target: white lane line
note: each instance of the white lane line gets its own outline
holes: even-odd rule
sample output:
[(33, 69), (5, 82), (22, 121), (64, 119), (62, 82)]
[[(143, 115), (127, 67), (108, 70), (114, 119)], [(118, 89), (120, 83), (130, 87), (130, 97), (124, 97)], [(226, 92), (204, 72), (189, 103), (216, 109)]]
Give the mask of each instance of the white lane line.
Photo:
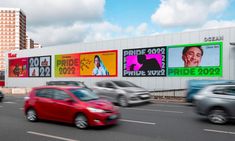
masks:
[(66, 138), (61, 137), (47, 134), (35, 132), (29, 131), (26, 132), (29, 134), (31, 134), (41, 136), (55, 139), (67, 141), (80, 141), (78, 140), (77, 140)]
[(137, 108), (125, 108), (123, 109), (134, 110), (144, 111), (157, 112), (161, 112), (170, 113), (174, 113), (181, 114), (185, 112), (176, 111), (162, 110), (155, 110), (151, 109)]
[(124, 119), (120, 119), (120, 121), (127, 122), (137, 123), (142, 124), (155, 125), (156, 125), (156, 123), (148, 122), (141, 121), (131, 120)]
[(226, 134), (230, 134), (235, 135), (235, 132), (224, 131), (220, 130), (206, 129), (203, 130), (209, 132), (221, 133)]
[(2, 103), (11, 104), (16, 104), (16, 102), (7, 101), (9, 102), (4, 102)]

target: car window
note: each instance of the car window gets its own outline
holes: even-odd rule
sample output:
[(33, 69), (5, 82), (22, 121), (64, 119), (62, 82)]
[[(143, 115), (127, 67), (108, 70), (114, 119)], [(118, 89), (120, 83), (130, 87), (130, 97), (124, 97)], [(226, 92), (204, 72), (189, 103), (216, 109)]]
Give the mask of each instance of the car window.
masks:
[(70, 98), (71, 100), (71, 97), (65, 92), (61, 90), (58, 90), (54, 89), (53, 92), (53, 96), (54, 94), (53, 99), (60, 100), (64, 100)]
[(52, 98), (53, 96), (53, 90), (51, 89), (38, 89), (40, 90), (36, 90), (36, 96), (39, 97), (48, 98)]
[(220, 94), (220, 95), (224, 94), (224, 87), (216, 87), (212, 92), (215, 94)]
[(81, 89), (81, 88), (77, 89), (71, 89), (70, 92), (72, 92), (74, 95), (75, 96), (82, 101), (86, 101), (95, 100), (99, 98), (95, 93), (88, 89), (84, 88)]
[(108, 82), (106, 84), (105, 82), (105, 87), (108, 88), (115, 88), (115, 87), (112, 83)]
[(113, 81), (117, 86), (122, 87), (138, 87), (138, 86), (128, 81)]
[(226, 87), (225, 89), (225, 93), (228, 95), (234, 95), (235, 97), (235, 86), (229, 86), (231, 87)]
[(96, 85), (100, 87), (105, 87), (104, 83), (100, 82), (97, 82)]

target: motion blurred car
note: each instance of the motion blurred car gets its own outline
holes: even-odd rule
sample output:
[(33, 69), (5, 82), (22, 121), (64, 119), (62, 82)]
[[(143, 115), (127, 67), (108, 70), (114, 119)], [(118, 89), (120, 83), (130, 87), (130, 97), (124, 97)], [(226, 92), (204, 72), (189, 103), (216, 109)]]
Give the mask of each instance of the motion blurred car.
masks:
[(235, 81), (231, 80), (189, 80), (188, 82), (188, 86), (186, 96), (186, 101), (188, 102), (192, 102), (193, 104), (193, 99), (194, 95), (195, 95), (202, 89), (208, 85), (217, 84), (228, 84), (235, 83)]
[(208, 117), (209, 121), (216, 124), (225, 124), (228, 120), (233, 119), (235, 118), (235, 85), (225, 85), (227, 84), (221, 85), (223, 84), (217, 85), (210, 85), (201, 90), (198, 94), (194, 96), (194, 101), (196, 108), (197, 113), (201, 114), (199, 115), (204, 115)]
[(1, 103), (4, 97), (4, 94), (0, 91), (0, 101)]
[(128, 81), (123, 81), (109, 80), (105, 80), (96, 83), (94, 89), (95, 92), (101, 96), (106, 98), (110, 101), (117, 103), (121, 106), (126, 107), (132, 104), (134, 104), (146, 102), (150, 102), (152, 99), (151, 94), (146, 90)]
[(24, 112), (28, 120), (32, 122), (36, 121), (40, 119), (50, 120), (62, 122), (73, 123), (79, 128), (82, 129), (86, 128), (90, 126), (99, 126), (112, 125), (117, 123), (119, 116), (119, 112), (118, 108), (108, 101), (100, 99), (96, 94), (88, 89), (79, 87), (71, 86), (64, 86), (66, 87), (58, 86), (43, 86), (41, 87), (37, 87), (32, 89), (32, 90), (26, 98), (25, 96)]

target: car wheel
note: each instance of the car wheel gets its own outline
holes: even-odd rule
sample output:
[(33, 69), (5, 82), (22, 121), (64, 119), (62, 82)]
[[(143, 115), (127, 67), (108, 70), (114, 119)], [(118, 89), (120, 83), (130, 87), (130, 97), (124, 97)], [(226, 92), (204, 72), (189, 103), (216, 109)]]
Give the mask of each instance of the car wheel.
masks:
[(31, 122), (34, 122), (38, 120), (37, 114), (35, 110), (33, 109), (29, 109), (26, 114), (26, 118)]
[(127, 107), (128, 106), (128, 102), (126, 97), (124, 96), (119, 96), (118, 101), (119, 105), (123, 107)]
[(0, 102), (2, 102), (2, 98), (0, 98)]
[(82, 129), (84, 129), (88, 128), (88, 121), (85, 115), (81, 114), (78, 114), (75, 118), (74, 122), (77, 128)]
[(227, 115), (228, 115), (225, 110), (221, 109), (213, 109), (211, 110), (210, 111), (208, 117), (208, 118), (210, 121), (211, 122), (217, 124), (225, 124), (226, 123), (228, 119), (227, 120)]

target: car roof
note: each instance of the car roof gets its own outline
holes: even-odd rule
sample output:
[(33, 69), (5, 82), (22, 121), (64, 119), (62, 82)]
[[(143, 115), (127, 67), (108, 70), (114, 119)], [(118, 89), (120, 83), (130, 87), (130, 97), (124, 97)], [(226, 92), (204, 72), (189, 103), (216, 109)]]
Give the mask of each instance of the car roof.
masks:
[(235, 86), (235, 83), (218, 83), (220, 84), (216, 83), (218, 84), (210, 84), (208, 85), (215, 86)]
[(106, 82), (114, 82), (118, 81), (123, 82), (130, 82), (126, 80), (101, 80), (103, 81), (99, 81), (95, 83), (100, 83), (103, 82), (101, 83)]
[(56, 86), (58, 85), (55, 85), (51, 86), (42, 86), (32, 88), (34, 89), (40, 89), (53, 88), (61, 89), (65, 89), (69, 90), (70, 89), (75, 89), (82, 88), (84, 87), (74, 86), (64, 85), (60, 85)]

